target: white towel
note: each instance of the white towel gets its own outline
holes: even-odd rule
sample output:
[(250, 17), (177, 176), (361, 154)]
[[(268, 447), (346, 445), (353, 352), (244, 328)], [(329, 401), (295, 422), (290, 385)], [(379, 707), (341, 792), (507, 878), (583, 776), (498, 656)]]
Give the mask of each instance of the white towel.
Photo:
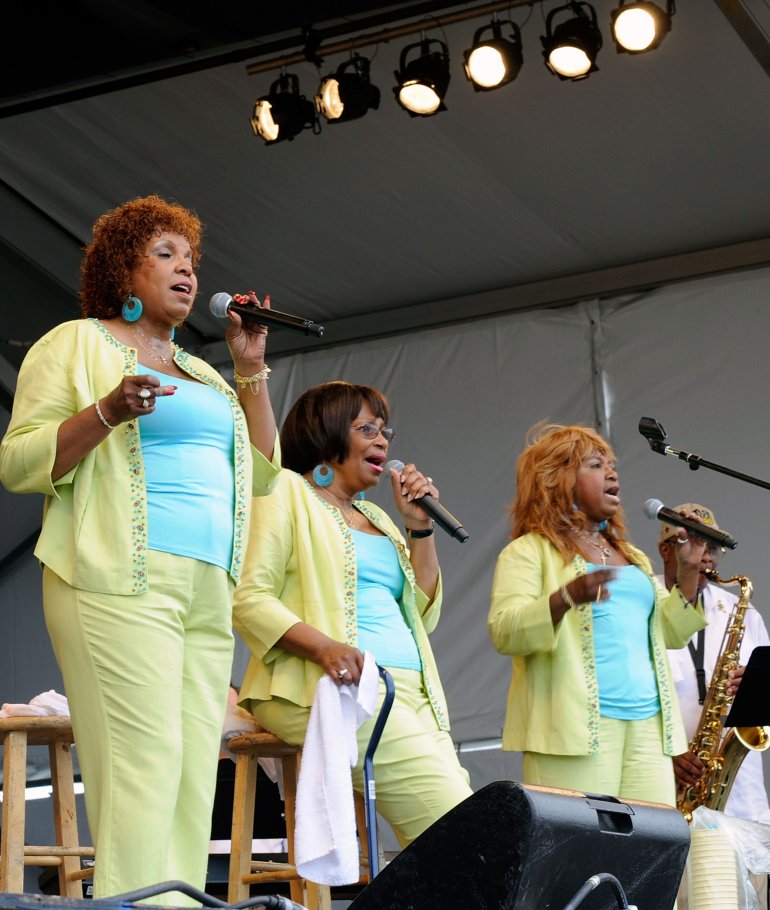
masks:
[(29, 704), (19, 704), (5, 703), (0, 710), (0, 717), (29, 716), (69, 716), (69, 708), (67, 698), (52, 689), (33, 697)]
[(359, 686), (339, 686), (326, 674), (319, 680), (307, 728), (297, 788), (295, 827), (295, 864), (301, 876), (320, 884), (339, 885), (357, 882), (359, 878), (359, 852), (357, 843), (351, 769), (358, 760), (356, 729), (376, 711), (379, 683), (379, 673), (373, 656), (366, 652)]

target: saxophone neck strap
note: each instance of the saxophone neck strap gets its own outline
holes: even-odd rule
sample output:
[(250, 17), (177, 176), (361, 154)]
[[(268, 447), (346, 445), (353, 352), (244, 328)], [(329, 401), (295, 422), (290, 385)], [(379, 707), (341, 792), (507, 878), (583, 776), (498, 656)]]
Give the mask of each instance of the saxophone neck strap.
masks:
[(697, 640), (694, 646), (692, 639), (688, 644), (688, 648), (694, 664), (698, 688), (699, 700), (699, 704), (703, 706), (705, 699), (707, 690), (704, 666), (704, 653), (705, 633), (705, 629), (700, 629), (697, 633)]

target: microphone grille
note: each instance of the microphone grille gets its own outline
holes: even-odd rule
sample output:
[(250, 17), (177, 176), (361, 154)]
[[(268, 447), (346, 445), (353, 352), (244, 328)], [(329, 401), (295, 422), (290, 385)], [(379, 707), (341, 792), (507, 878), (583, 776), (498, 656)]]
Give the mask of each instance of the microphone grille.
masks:
[(391, 469), (395, 469), (400, 472), (406, 466), (403, 462), (397, 459), (392, 459), (387, 462), (384, 466), (384, 470), (389, 473)]
[(213, 295), (210, 300), (209, 305), (210, 312), (215, 316), (219, 318), (226, 318), (228, 315), (228, 308), (233, 299), (231, 295), (226, 292), (218, 292)]
[(658, 499), (652, 498), (645, 501), (643, 508), (644, 513), (649, 519), (653, 519), (657, 518), (659, 512), (664, 506), (663, 502)]

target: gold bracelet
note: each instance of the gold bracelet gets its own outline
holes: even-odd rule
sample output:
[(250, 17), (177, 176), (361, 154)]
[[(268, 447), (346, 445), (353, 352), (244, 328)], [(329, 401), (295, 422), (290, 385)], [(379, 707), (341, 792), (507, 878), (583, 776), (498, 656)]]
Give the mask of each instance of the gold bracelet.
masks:
[(559, 590), (561, 596), (563, 601), (568, 607), (576, 610), (578, 606), (567, 590), (566, 586), (562, 586)]
[(266, 364), (262, 370), (255, 374), (247, 377), (241, 376), (234, 368), (233, 375), (236, 383), (239, 388), (246, 386), (250, 386), (252, 394), (256, 395), (259, 394), (259, 388), (261, 383), (267, 380), (271, 370)]

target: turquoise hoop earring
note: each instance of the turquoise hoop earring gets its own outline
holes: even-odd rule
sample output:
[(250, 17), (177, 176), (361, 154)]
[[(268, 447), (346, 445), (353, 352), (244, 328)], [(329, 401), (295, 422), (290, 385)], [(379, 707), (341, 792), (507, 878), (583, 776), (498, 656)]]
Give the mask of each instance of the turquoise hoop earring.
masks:
[(330, 486), (334, 479), (334, 471), (332, 467), (325, 463), (317, 464), (312, 472), (312, 477), (315, 484), (319, 487), (324, 488)]
[(175, 336), (175, 327), (172, 327), (171, 336), (170, 334), (170, 339), (173, 343)]
[(126, 321), (130, 323), (136, 322), (142, 315), (143, 307), (141, 300), (137, 297), (132, 295), (127, 298), (123, 304), (121, 312), (122, 318)]
[(601, 532), (605, 531), (608, 526), (608, 521), (606, 520), (602, 520), (599, 524), (597, 529)]
[(357, 499), (360, 501), (365, 501), (366, 499), (366, 492), (364, 491), (360, 491), (357, 495)]

